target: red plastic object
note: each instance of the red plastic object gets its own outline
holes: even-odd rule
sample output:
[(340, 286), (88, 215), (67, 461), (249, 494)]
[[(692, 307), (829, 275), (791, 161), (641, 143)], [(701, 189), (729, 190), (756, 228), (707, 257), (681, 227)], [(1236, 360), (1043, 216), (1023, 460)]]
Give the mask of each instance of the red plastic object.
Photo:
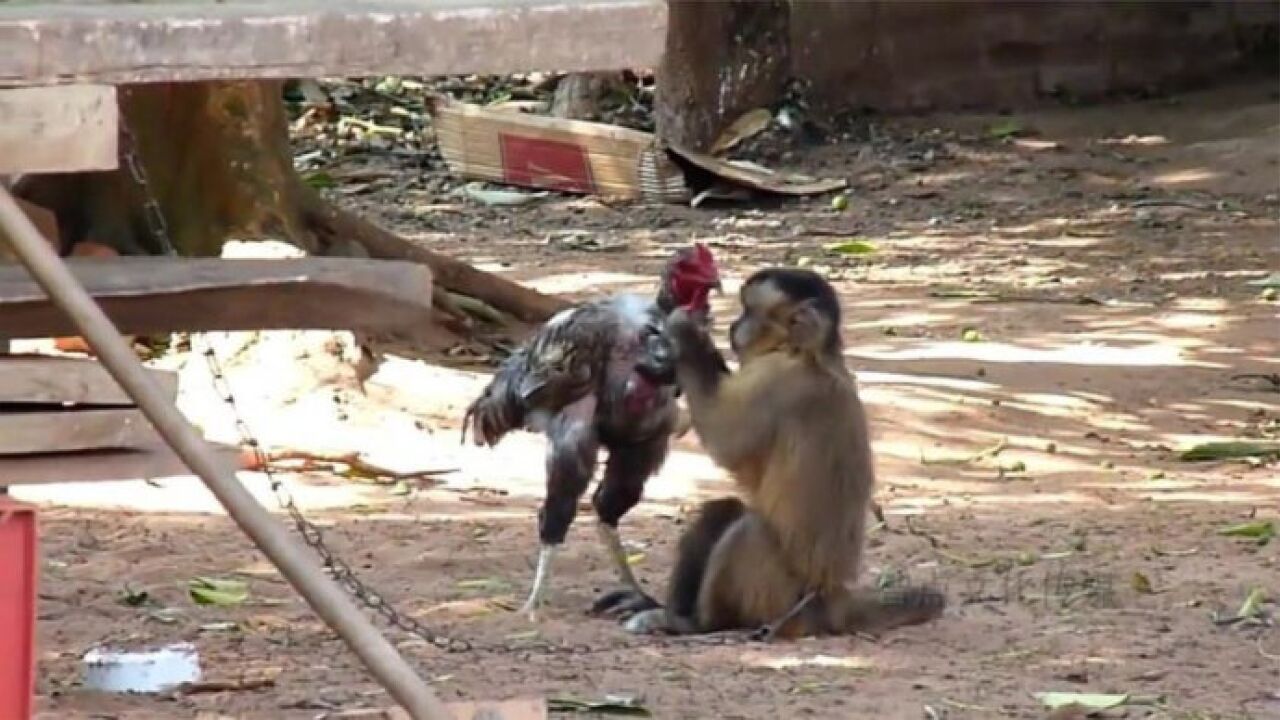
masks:
[(35, 628), (37, 567), (37, 524), (35, 508), (0, 495), (0, 720), (28, 720), (32, 717), (35, 669)]

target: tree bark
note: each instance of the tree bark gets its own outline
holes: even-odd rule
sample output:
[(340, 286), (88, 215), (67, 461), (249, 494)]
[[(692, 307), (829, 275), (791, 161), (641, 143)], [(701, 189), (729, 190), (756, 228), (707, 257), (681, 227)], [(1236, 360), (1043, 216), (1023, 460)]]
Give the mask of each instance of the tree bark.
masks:
[(785, 0), (669, 0), (669, 20), (665, 55), (656, 77), (655, 120), (660, 137), (698, 151), (707, 150), (722, 130), (744, 112), (773, 103), (781, 94), (789, 74), (789, 3)]
[[(447, 302), (446, 291), (471, 296), (523, 321), (539, 322), (568, 304), (564, 300), (542, 294), (420, 246), (326, 202), (294, 172), (281, 81), (228, 81), (128, 86), (120, 90), (121, 119), (135, 137), (137, 153), (179, 255), (218, 256), (225, 240), (279, 239), (295, 244), (313, 255), (360, 256), (409, 260), (429, 265), (435, 277), (436, 295), (447, 312), (456, 315), (456, 303)], [(63, 249), (88, 239), (113, 247), (123, 254), (158, 254), (163, 250), (152, 236), (146, 219), (145, 196), (129, 172), (127, 161), (118, 171), (22, 177), (15, 189), (19, 195), (57, 214)]]

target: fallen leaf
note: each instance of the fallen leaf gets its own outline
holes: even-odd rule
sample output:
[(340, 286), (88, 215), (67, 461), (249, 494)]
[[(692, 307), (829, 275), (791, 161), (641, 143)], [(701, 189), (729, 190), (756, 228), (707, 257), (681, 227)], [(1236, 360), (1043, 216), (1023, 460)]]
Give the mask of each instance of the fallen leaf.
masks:
[(1141, 594), (1153, 594), (1154, 592), (1152, 585), (1148, 577), (1142, 572), (1135, 571), (1131, 577), (1131, 585), (1135, 591)]
[(1233, 442), (1212, 442), (1197, 445), (1181, 453), (1180, 459), (1187, 462), (1208, 461), (1227, 459), (1270, 457), (1280, 456), (1280, 444), (1262, 443), (1237, 441)]
[(147, 590), (136, 590), (126, 583), (119, 595), (119, 602), (124, 605), (130, 607), (139, 607), (148, 604), (151, 599)]
[(712, 145), (710, 151), (710, 155), (720, 155), (745, 140), (758, 134), (767, 128), (772, 120), (772, 114), (768, 109), (758, 108), (745, 113), (739, 117), (727, 128), (720, 135)]
[(652, 713), (635, 698), (619, 696), (606, 696), (602, 701), (587, 701), (570, 698), (549, 698), (548, 703), (548, 709), (553, 712), (572, 712), (640, 716), (649, 717)]
[(502, 591), (509, 590), (511, 586), (508, 582), (499, 578), (476, 578), (457, 581), (456, 586), (461, 589), (492, 591)]
[(1255, 521), (1230, 526), (1218, 530), (1218, 535), (1232, 537), (1242, 537), (1254, 539), (1261, 543), (1265, 543), (1272, 539), (1276, 533), (1275, 524), (1271, 521)]
[(826, 251), (839, 254), (850, 255), (858, 255), (871, 254), (876, 252), (878, 248), (872, 243), (864, 239), (857, 238), (846, 241), (829, 244), (823, 247)]
[(983, 341), (983, 337), (978, 329), (972, 328), (966, 328), (962, 331), (961, 338), (964, 342), (974, 343)]
[(246, 601), (249, 595), (247, 582), (238, 580), (213, 578), (207, 577), (196, 577), (188, 582), (189, 595), (194, 602), (199, 605), (216, 605), (223, 606), (240, 604)]
[(465, 196), (484, 205), (506, 207), (525, 205), (536, 200), (549, 196), (549, 192), (526, 192), (513, 190), (485, 189), (481, 183), (469, 183), (460, 190)]
[(1013, 118), (1009, 118), (994, 124), (988, 128), (987, 133), (989, 137), (997, 139), (1003, 139), (1015, 136), (1023, 131), (1023, 126), (1021, 122)]
[(336, 187), (337, 183), (331, 175), (323, 170), (303, 175), (303, 182), (310, 187), (314, 189), (328, 189)]
[(1131, 697), (1127, 694), (1108, 694), (1057, 692), (1043, 692), (1033, 694), (1043, 705), (1051, 709), (1056, 709), (1075, 704), (1089, 711), (1097, 711), (1115, 708), (1126, 704)]
[(1236, 614), (1236, 618), (1247, 619), (1255, 617), (1261, 613), (1261, 606), (1266, 600), (1265, 593), (1259, 588), (1253, 588)]

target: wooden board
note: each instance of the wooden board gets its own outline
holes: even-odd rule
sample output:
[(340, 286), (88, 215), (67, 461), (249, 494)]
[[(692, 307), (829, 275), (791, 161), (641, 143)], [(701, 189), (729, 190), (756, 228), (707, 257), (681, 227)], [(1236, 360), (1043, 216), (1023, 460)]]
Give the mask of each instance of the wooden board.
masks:
[[(188, 477), (199, 482), (185, 465), (157, 436), (133, 451), (93, 452), (32, 456), (0, 456), (0, 486), (73, 482), (92, 482), (142, 480), (179, 477)], [(238, 454), (235, 448), (213, 443), (216, 454), (230, 466), (235, 466)]]
[[(94, 359), (35, 355), (0, 356), (0, 403), (31, 403), (133, 406), (133, 402), (102, 365)], [(178, 375), (173, 371), (151, 370), (152, 377), (161, 385), (166, 396), (171, 402), (177, 399)]]
[(116, 84), (225, 78), (503, 73), (534, 70), (600, 70), (655, 66), (664, 48), (667, 16), (666, 0), (274, 0), (197, 0), (141, 3), (106, 0), (39, 2), (0, 2), (0, 86), (88, 82)]
[(0, 411), (0, 456), (71, 452), (88, 450), (137, 448), (154, 441), (157, 435), (138, 408), (123, 409), (91, 409), (68, 411), (48, 411), (13, 413)]
[(115, 169), (117, 165), (118, 113), (115, 87), (102, 85), (69, 85), (58, 87), (41, 87), (0, 90), (0, 173), (48, 173)]
[[(399, 261), (323, 258), (266, 260), (157, 258), (71, 259), (66, 262), (123, 333), (139, 335), (184, 331), (225, 331), (267, 329), (337, 329), (400, 333), (431, 327), (431, 272), (425, 265)], [(52, 337), (79, 333), (20, 266), (0, 266), (0, 337)]]

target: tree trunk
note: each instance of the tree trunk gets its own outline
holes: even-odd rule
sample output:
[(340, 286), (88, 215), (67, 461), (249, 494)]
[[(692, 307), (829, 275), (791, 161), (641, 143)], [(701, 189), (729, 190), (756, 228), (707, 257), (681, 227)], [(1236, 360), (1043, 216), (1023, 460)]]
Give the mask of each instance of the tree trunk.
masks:
[[(289, 139), (280, 81), (229, 81), (128, 86), (120, 90), (121, 119), (136, 139), (137, 153), (179, 254), (191, 256), (217, 256), (226, 240), (278, 239), (288, 241), (314, 255), (363, 256), (409, 260), (429, 265), (435, 276), (438, 304), (456, 316), (458, 303), (448, 303), (448, 292), (470, 296), (524, 321), (543, 321), (567, 303), (433, 252), (324, 201), (295, 174)], [(119, 171), (22, 177), (15, 189), (19, 195), (57, 214), (63, 249), (87, 239), (116, 248), (123, 254), (158, 254), (163, 250), (149, 231), (143, 195), (123, 161)]]
[(657, 75), (655, 118), (660, 137), (696, 150), (706, 150), (722, 130), (744, 112), (773, 103), (779, 96), (789, 75), (789, 3), (785, 0), (725, 0), (714, 2), (699, 0), (669, 0), (669, 19), (665, 54)]

